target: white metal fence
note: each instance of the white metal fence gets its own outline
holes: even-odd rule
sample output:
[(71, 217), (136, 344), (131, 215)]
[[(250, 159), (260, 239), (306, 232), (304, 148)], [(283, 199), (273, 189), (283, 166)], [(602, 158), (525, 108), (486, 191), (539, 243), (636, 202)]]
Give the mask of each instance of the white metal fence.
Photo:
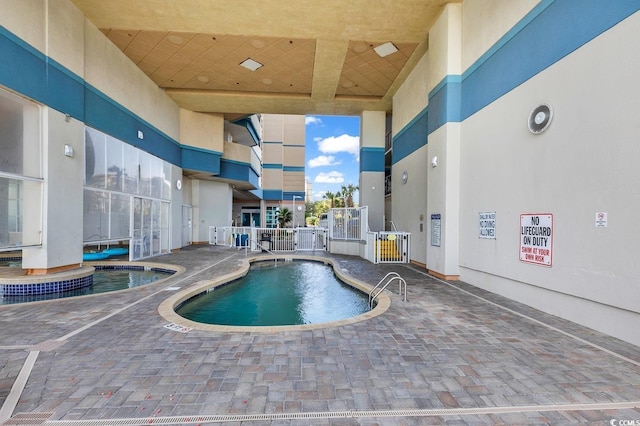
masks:
[[(339, 241), (343, 244), (351, 245), (355, 244), (359, 246), (356, 252), (360, 252), (362, 257), (374, 263), (410, 263), (410, 233), (392, 231), (388, 232), (368, 232), (368, 211), (366, 207), (360, 208), (343, 208), (333, 209), (328, 212), (326, 219), (326, 227), (282, 228), (262, 228), (225, 226), (219, 227), (209, 227), (209, 244), (243, 248), (253, 251), (267, 250), (273, 252), (316, 251), (332, 251), (328, 243), (331, 240)], [(363, 241), (365, 249), (361, 250)]]
[(327, 240), (328, 230), (324, 228), (262, 228), (240, 227), (222, 226), (222, 227), (209, 227), (209, 244), (216, 245), (223, 245), (241, 248), (246, 247), (252, 251), (259, 251), (263, 250), (276, 251), (309, 251), (320, 250), (325, 251), (327, 248)]
[(366, 238), (366, 251), (365, 258), (374, 263), (410, 263), (410, 233), (400, 232), (392, 232), (386, 231), (384, 232), (368, 232)]

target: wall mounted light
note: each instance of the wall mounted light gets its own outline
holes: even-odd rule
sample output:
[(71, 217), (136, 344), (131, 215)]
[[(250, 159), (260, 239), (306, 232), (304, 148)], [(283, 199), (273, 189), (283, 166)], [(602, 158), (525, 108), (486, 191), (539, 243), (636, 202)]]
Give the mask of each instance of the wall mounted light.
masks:
[(64, 149), (64, 155), (68, 157), (73, 158), (74, 156), (74, 150), (72, 146), (67, 144), (65, 144)]

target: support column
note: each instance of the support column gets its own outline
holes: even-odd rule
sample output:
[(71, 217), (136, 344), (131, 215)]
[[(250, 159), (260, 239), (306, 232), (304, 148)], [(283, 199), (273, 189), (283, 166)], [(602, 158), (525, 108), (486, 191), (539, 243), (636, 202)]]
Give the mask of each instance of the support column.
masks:
[(427, 172), (427, 216), (429, 235), (427, 241), (427, 268), (432, 275), (445, 279), (457, 279), (459, 275), (459, 210), (460, 188), (459, 182), (461, 125), (460, 120), (461, 93), (460, 89), (462, 16), (460, 4), (448, 4), (429, 34), (430, 49), (434, 57), (430, 57), (429, 68), (430, 81), (427, 155), (428, 159)]
[[(22, 266), (29, 274), (38, 275), (78, 268), (82, 264), (83, 219), (84, 124), (50, 108), (43, 108), (42, 118), (43, 128), (43, 173), (44, 179), (42, 203), (42, 247), (24, 248)], [(39, 221), (40, 217), (32, 217), (25, 213), (24, 229), (35, 230), (41, 228), (39, 223), (29, 223), (32, 219)], [(72, 152), (65, 148), (65, 144), (71, 148)], [(33, 196), (25, 192), (25, 197)]]
[(385, 199), (384, 176), (384, 165), (386, 112), (382, 111), (362, 111), (361, 116), (360, 147), (359, 206), (368, 206), (369, 224), (370, 231), (384, 231), (384, 203)]

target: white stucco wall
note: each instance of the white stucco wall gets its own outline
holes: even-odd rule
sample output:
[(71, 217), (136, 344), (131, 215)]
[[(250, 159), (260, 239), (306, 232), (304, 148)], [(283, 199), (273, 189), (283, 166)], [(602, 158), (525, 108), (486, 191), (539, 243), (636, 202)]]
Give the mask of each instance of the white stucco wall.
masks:
[(399, 132), (427, 107), (428, 99), (428, 88), (426, 76), (429, 65), (429, 55), (425, 54), (420, 60), (404, 82), (397, 91), (393, 98), (392, 133), (394, 136)]
[(85, 20), (85, 80), (90, 84), (173, 139), (180, 140), (180, 116), (178, 106), (122, 52), (99, 30), (89, 20)]
[(491, 0), (489, 5), (486, 0), (464, 0), (462, 10), (462, 42), (464, 46), (461, 58), (462, 69), (466, 70), (487, 51), (507, 32), (512, 28), (532, 9), (538, 4), (540, 0)]
[[(637, 13), (464, 121), (462, 129), (460, 235), (461, 279), (640, 345), (640, 305), (640, 288), (636, 284), (640, 272), (633, 232), (637, 227), (636, 213), (640, 208), (639, 173), (640, 147), (635, 136), (639, 133), (637, 113), (640, 107), (640, 86), (631, 83), (637, 79), (635, 70), (640, 69), (640, 55), (629, 54), (628, 47), (640, 44), (640, 14)], [(519, 261), (520, 222), (519, 215), (524, 213), (552, 213), (554, 218), (553, 245), (553, 264), (548, 268)], [(526, 129), (529, 112), (542, 101), (554, 107), (555, 116), (548, 131), (534, 136)], [(478, 239), (478, 212), (495, 211), (497, 216), (496, 240)], [(595, 214), (600, 211), (608, 212), (608, 227), (595, 228)]]
[(223, 226), (231, 224), (232, 218), (232, 209), (233, 193), (231, 187), (226, 183), (209, 181), (193, 180), (191, 183), (191, 192), (193, 199), (193, 239), (194, 243), (204, 243), (208, 242), (210, 226)]

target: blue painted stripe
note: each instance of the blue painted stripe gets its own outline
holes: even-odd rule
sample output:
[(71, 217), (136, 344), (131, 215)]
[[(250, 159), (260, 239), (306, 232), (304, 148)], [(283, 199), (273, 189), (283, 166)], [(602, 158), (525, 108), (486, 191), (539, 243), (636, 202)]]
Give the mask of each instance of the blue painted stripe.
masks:
[(199, 148), (183, 145), (181, 149), (181, 162), (182, 168), (189, 170), (193, 170), (215, 174), (220, 174), (221, 170), (221, 154), (213, 151), (207, 151)]
[[(447, 75), (429, 94), (429, 106), (393, 137), (393, 164), (398, 162), (426, 144), (429, 134), (448, 122), (461, 122), (549, 67), (609, 29), (640, 10), (640, 2), (619, 0), (608, 2), (597, 0), (543, 0), (461, 75)], [(424, 122), (424, 116), (428, 116), (427, 123)]]
[(264, 163), (262, 167), (264, 168), (262, 169), (277, 169), (281, 170), (283, 169), (283, 165), (282, 164), (268, 163)]
[(428, 125), (429, 133), (431, 133), (443, 125), (449, 122), (460, 122), (461, 118), (460, 114), (462, 97), (461, 88), (461, 84), (459, 76), (448, 76), (438, 85), (437, 90), (432, 91), (429, 96), (429, 104)]
[(0, 55), (11, 60), (0, 61), (0, 84), (63, 113), (68, 114), (79, 120), (84, 120), (83, 96), (83, 80), (54, 60), (47, 57), (14, 35), (3, 27), (0, 27)]
[(306, 145), (304, 144), (286, 144), (286, 143), (282, 146), (293, 148), (306, 148)]
[(428, 127), (430, 108), (425, 108), (406, 126), (394, 136), (392, 141), (393, 147), (393, 153), (392, 160), (394, 164), (410, 155), (428, 143)]
[(293, 202), (293, 196), (299, 197), (301, 198), (296, 198), (295, 202), (298, 204), (298, 203), (302, 203), (304, 200), (304, 195), (305, 195), (304, 191), (283, 191), (282, 196), (282, 201), (289, 201)]
[(263, 141), (263, 144), (274, 144), (281, 145), (284, 143), (280, 141)]
[(634, 13), (640, 10), (640, 2), (617, 0), (613, 1), (589, 0), (547, 0), (542, 2), (535, 8), (471, 67), (463, 74), (462, 87), (463, 99), (460, 117), (464, 120), (502, 96), (562, 59)]
[(288, 172), (300, 172), (304, 173), (305, 171), (305, 167), (303, 166), (283, 166), (283, 171)]
[(283, 194), (282, 190), (267, 189), (263, 189), (262, 192), (263, 198), (264, 200), (273, 201), (277, 200), (278, 201), (283, 200)]
[[(177, 142), (131, 112), (89, 84), (85, 84), (85, 124), (97, 129), (173, 164), (182, 165), (182, 146)], [(138, 139), (138, 131), (143, 131), (144, 139)], [(204, 171), (212, 172), (208, 166)], [(189, 152), (185, 156), (190, 157)]]
[(370, 147), (364, 147), (360, 149), (360, 172), (384, 172), (385, 168), (385, 161), (384, 156), (385, 150), (384, 148)]

